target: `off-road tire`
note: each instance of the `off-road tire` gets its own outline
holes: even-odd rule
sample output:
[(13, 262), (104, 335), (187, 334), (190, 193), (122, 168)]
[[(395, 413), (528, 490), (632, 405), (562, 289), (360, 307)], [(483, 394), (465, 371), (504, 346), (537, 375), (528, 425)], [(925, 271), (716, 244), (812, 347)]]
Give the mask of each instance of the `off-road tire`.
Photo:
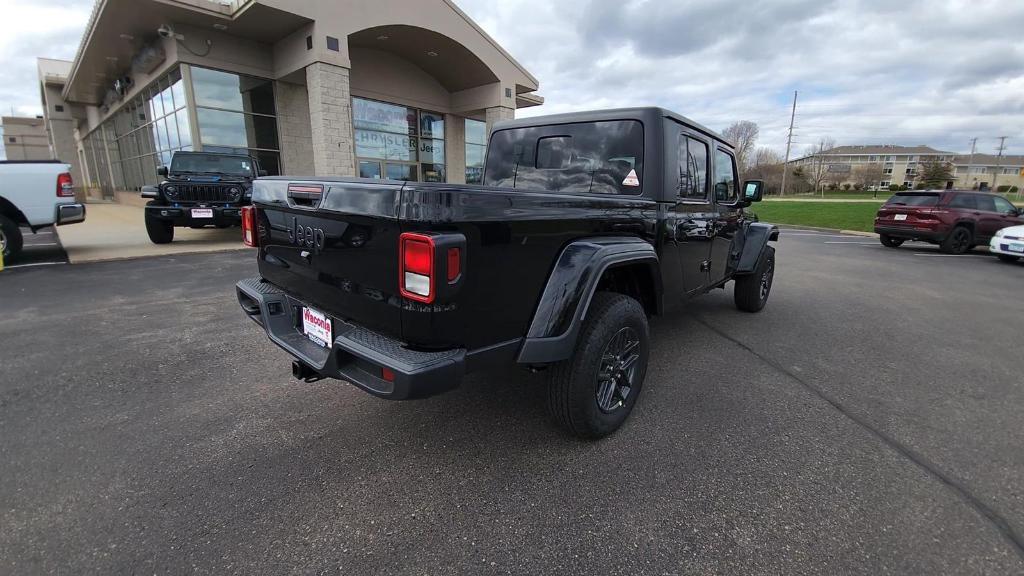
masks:
[[(598, 292), (594, 294), (572, 357), (549, 367), (547, 375), (549, 413), (557, 424), (575, 436), (586, 439), (598, 439), (613, 433), (621, 426), (631, 412), (640, 394), (646, 373), (649, 351), (649, 329), (646, 315), (642, 306), (637, 300), (626, 295), (609, 292)], [(627, 397), (609, 412), (600, 408), (598, 395), (601, 385), (598, 375), (602, 368), (605, 353), (615, 337), (624, 331), (637, 335), (639, 342), (636, 351), (635, 369)]]
[(1011, 255), (1003, 254), (997, 254), (998, 259), (1003, 262), (1012, 263), (1017, 262), (1020, 257)]
[(741, 275), (735, 279), (734, 294), (735, 305), (739, 310), (753, 313), (760, 312), (765, 306), (769, 297), (773, 282), (775, 267), (775, 249), (771, 246), (766, 246), (755, 270), (752, 274)]
[(956, 226), (947, 236), (940, 245), (940, 249), (943, 253), (950, 254), (962, 254), (970, 250), (973, 243), (973, 235), (970, 229), (964, 226)]
[(16, 256), (21, 252), (23, 245), (23, 236), (17, 224), (5, 216), (0, 215), (0, 231), (3, 237), (3, 255), (4, 259)]
[(145, 217), (145, 224), (148, 235), (151, 241), (155, 244), (166, 244), (173, 242), (174, 232), (174, 227), (172, 222), (151, 217), (147, 213)]
[(906, 240), (899, 238), (895, 238), (891, 236), (884, 234), (879, 235), (879, 239), (882, 245), (889, 248), (897, 248), (901, 246)]

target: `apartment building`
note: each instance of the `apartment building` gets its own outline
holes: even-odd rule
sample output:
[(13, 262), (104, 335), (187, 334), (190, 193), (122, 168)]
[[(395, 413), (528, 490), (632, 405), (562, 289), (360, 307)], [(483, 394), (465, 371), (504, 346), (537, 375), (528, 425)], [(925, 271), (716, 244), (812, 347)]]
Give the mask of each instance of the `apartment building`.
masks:
[(1011, 186), (1024, 187), (1024, 156), (1004, 156), (1000, 158), (994, 155), (978, 154), (971, 155), (938, 150), (928, 146), (864, 145), (838, 146), (818, 154), (805, 156), (792, 161), (790, 166), (801, 166), (809, 170), (820, 164), (826, 173), (825, 183), (857, 185), (856, 173), (859, 166), (878, 165), (882, 166), (882, 178), (876, 183), (868, 185), (885, 188), (895, 184), (911, 188), (915, 186), (919, 167), (923, 162), (935, 162), (950, 163), (953, 167), (953, 178), (945, 183), (946, 188), (966, 188), (995, 189), (1000, 186)]

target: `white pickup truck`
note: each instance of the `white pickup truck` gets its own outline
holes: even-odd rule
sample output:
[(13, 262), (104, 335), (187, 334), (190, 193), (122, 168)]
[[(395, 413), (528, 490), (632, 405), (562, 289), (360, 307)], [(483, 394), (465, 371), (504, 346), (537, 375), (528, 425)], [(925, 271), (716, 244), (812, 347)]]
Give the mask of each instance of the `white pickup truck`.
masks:
[(0, 161), (0, 250), (5, 258), (16, 255), (21, 250), (23, 243), (21, 227), (26, 226), (34, 233), (49, 226), (71, 224), (85, 221), (85, 205), (75, 202), (69, 165), (58, 161)]

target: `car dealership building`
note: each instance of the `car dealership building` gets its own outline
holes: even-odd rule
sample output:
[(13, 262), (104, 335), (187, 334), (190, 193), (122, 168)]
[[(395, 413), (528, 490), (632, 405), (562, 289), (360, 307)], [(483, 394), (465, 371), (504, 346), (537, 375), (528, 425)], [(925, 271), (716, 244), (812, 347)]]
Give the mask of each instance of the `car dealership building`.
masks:
[[(61, 160), (76, 164), (79, 180), (91, 193), (109, 196), (157, 182), (156, 167), (167, 164), (175, 150), (250, 152), (270, 174), (367, 177), (425, 181), (472, 182), (480, 177), (488, 128), (496, 121), (512, 118), (518, 108), (541, 105), (537, 81), (450, 0), (259, 0), (237, 1), (185, 0), (98, 0), (75, 58), (71, 65), (40, 59), (40, 87), (50, 139)], [(69, 158), (68, 142), (74, 142), (75, 158)]]

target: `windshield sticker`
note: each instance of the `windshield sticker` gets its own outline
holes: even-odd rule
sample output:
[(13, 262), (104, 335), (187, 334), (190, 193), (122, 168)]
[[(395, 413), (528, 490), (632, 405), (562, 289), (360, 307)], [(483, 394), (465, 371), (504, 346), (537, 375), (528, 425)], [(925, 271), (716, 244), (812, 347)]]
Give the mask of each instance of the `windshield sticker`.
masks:
[(635, 170), (636, 169), (632, 169), (621, 184), (625, 186), (636, 187), (640, 186), (640, 182), (637, 174)]

